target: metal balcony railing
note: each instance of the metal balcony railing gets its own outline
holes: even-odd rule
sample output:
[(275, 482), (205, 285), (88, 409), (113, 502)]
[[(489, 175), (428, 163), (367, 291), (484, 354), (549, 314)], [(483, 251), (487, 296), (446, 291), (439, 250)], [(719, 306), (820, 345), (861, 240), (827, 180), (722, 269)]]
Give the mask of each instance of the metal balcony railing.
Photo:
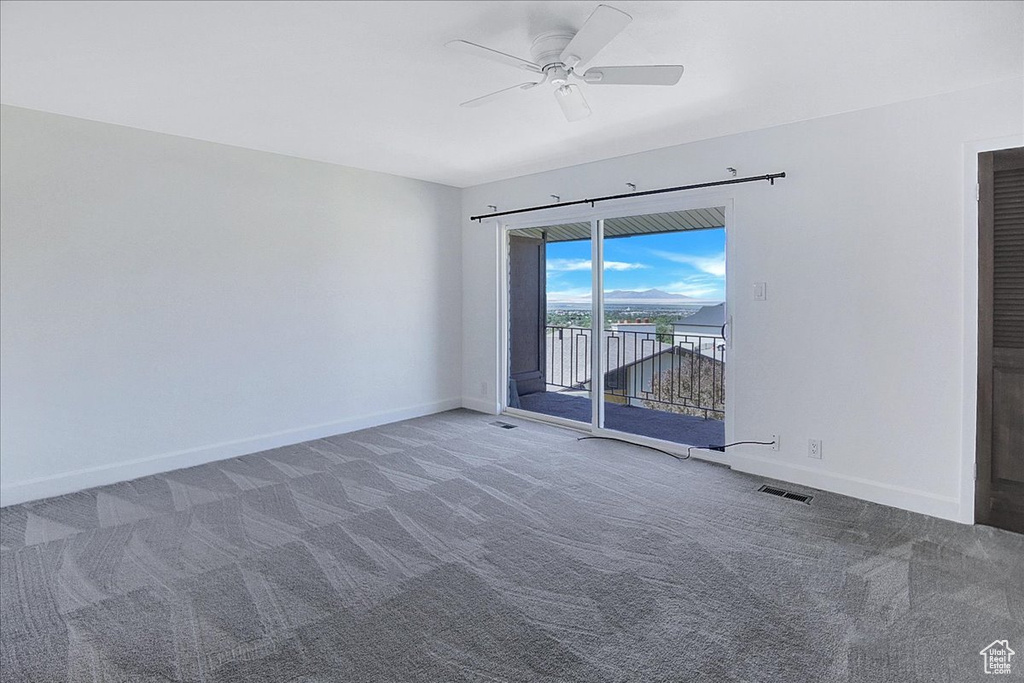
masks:
[[(718, 336), (610, 330), (605, 330), (600, 341), (601, 356), (603, 361), (605, 400), (612, 402), (720, 419), (724, 418), (725, 402), (725, 340)], [(546, 382), (549, 386), (580, 390), (591, 388), (592, 332), (589, 328), (546, 326)]]

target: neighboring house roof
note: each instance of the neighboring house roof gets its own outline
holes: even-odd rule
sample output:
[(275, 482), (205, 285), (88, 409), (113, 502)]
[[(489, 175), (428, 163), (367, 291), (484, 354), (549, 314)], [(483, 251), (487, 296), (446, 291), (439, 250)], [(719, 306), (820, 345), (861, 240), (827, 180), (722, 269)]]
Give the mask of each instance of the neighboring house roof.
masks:
[[(575, 386), (590, 382), (591, 365), (590, 361), (591, 345), (591, 331), (579, 328), (548, 328), (546, 332), (546, 370), (548, 383)], [(674, 349), (672, 345), (655, 341), (653, 336), (640, 333), (616, 333), (605, 330), (601, 347), (602, 361), (607, 373)]]
[(691, 315), (680, 319), (674, 322), (674, 325), (685, 326), (710, 327), (719, 328), (725, 323), (725, 303), (712, 306), (703, 306), (698, 311)]
[[(590, 361), (591, 345), (591, 330), (577, 328), (555, 328), (549, 327), (546, 332), (546, 381), (550, 384), (565, 386), (580, 386), (590, 382), (591, 365)], [(695, 352), (682, 347), (654, 340), (654, 334), (605, 331), (602, 336), (603, 340), (601, 354), (606, 377), (623, 369), (665, 354), (687, 354)], [(709, 356), (715, 353), (700, 351), (702, 355)], [(665, 361), (665, 371), (673, 367)], [(560, 340), (559, 329), (563, 333)]]

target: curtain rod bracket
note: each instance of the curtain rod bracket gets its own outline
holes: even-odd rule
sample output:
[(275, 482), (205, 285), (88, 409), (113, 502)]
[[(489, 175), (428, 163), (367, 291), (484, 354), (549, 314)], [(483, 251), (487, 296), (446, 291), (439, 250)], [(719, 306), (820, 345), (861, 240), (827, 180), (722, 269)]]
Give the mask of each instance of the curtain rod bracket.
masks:
[[(475, 220), (479, 223), (483, 223), (482, 222), (484, 215), (479, 215), (471, 218), (471, 220)], [(490, 204), (486, 206), (493, 212), (491, 213), (496, 212), (498, 207), (495, 205), (490, 205)]]

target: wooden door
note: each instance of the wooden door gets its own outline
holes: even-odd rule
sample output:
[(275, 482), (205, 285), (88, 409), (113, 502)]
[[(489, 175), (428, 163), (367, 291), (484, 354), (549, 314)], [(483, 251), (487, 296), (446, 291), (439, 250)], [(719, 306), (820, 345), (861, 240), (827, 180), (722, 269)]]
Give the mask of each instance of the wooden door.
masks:
[(518, 396), (545, 391), (546, 261), (544, 240), (510, 235), (509, 281), (510, 327), (509, 333), (510, 347), (510, 378)]
[(1024, 147), (979, 154), (979, 358), (976, 506), (976, 522), (1024, 533)]

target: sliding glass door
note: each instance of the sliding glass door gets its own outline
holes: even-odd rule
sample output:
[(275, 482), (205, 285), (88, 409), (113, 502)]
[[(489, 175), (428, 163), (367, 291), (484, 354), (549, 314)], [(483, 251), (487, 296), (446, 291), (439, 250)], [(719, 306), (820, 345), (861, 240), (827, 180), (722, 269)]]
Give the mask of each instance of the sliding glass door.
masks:
[(727, 316), (725, 301), (725, 207), (710, 207), (508, 230), (508, 394), (507, 407), (558, 421), (567, 420), (601, 430), (683, 445), (724, 443)]
[(612, 218), (603, 221), (603, 279), (600, 306), (604, 312), (602, 336), (603, 428), (685, 445), (724, 444), (726, 339), (724, 208), (713, 208)]
[(573, 223), (508, 231), (508, 365), (509, 369), (508, 406), (562, 420), (591, 424), (593, 409), (591, 394), (593, 300), (592, 289), (591, 223)]

